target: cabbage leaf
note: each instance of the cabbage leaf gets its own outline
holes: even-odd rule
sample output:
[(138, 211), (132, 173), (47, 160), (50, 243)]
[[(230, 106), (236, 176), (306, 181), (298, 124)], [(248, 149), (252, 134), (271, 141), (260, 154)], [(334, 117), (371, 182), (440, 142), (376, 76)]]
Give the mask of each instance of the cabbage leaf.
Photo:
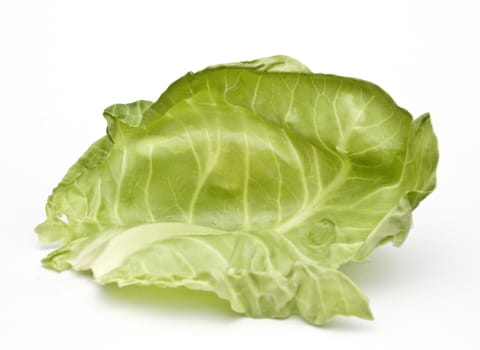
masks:
[(91, 270), (96, 281), (124, 286), (133, 284), (188, 288), (213, 292), (230, 303), (233, 310), (254, 317), (283, 318), (295, 313), (317, 326), (323, 324), (336, 315), (351, 315), (366, 319), (372, 318), (367, 299), (339, 267), (348, 262), (365, 260), (378, 245), (390, 242), (398, 246), (405, 240), (411, 224), (411, 211), (435, 188), (435, 171), (438, 157), (437, 144), (428, 113), (415, 120), (378, 86), (362, 80), (310, 72), (302, 63), (285, 56), (275, 56), (253, 61), (213, 66), (196, 73), (189, 73), (175, 82), (154, 102), (144, 101), (113, 105), (103, 112), (108, 124), (107, 135), (94, 143), (70, 169), (48, 199), (46, 207), (47, 219), (35, 229), (43, 242), (61, 242), (61, 246), (43, 260), (43, 265), (56, 270)]

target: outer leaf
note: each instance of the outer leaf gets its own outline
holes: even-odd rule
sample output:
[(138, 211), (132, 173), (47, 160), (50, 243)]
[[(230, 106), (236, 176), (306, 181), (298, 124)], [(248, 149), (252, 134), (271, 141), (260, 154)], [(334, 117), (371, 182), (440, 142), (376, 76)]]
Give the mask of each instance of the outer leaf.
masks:
[(145, 101), (109, 107), (105, 112), (109, 134), (94, 144), (70, 170), (49, 198), (46, 221), (36, 229), (44, 241), (63, 240), (63, 246), (43, 260), (46, 265), (55, 269), (92, 270), (100, 283), (114, 282), (123, 285), (135, 283), (172, 287), (182, 285), (190, 288), (209, 290), (230, 301), (234, 310), (256, 317), (284, 317), (297, 312), (310, 322), (320, 325), (337, 314), (371, 317), (366, 300), (350, 280), (336, 270), (342, 263), (365, 259), (375, 247), (388, 241), (398, 245), (405, 239), (411, 224), (411, 211), (435, 187), (435, 170), (438, 157), (436, 141), (427, 114), (414, 121), (408, 112), (398, 107), (384, 91), (369, 82), (329, 75), (313, 74), (299, 62), (284, 56), (211, 67), (201, 72), (187, 75), (176, 82), (154, 103)]

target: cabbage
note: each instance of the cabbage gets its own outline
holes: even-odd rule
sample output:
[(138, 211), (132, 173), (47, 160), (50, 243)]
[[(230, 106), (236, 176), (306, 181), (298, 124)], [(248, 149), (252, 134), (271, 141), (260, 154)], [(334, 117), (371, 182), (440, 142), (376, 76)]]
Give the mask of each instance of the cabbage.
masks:
[(428, 113), (415, 120), (378, 86), (365, 81), (332, 75), (313, 74), (300, 62), (286, 56), (275, 56), (258, 60), (210, 67), (197, 73), (189, 73), (173, 83), (155, 102), (144, 101), (113, 105), (103, 112), (108, 124), (107, 135), (94, 143), (70, 169), (51, 195), (46, 206), (47, 220), (35, 228), (42, 242), (62, 242), (60, 247), (43, 260), (43, 265), (56, 270), (91, 270), (96, 281), (102, 284), (184, 287), (213, 292), (229, 302), (234, 311), (253, 317), (283, 318), (296, 313), (310, 323), (321, 325), (336, 315), (351, 315), (366, 319), (372, 318), (367, 299), (351, 280), (338, 270), (344, 263), (363, 261), (379, 245), (390, 242), (397, 246), (404, 241), (411, 225), (411, 211), (435, 188), (435, 171), (438, 157), (437, 144)]

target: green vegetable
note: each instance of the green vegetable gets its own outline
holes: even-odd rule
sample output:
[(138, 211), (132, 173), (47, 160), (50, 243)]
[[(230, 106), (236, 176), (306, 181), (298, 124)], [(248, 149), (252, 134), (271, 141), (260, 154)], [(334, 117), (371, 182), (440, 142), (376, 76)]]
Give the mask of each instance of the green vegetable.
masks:
[(296, 313), (312, 324), (323, 324), (335, 315), (352, 315), (366, 319), (372, 318), (366, 297), (338, 268), (347, 262), (364, 260), (379, 245), (390, 242), (398, 246), (404, 241), (411, 224), (411, 211), (435, 188), (435, 171), (438, 157), (437, 142), (427, 113), (415, 120), (376, 85), (356, 79), (312, 73), (302, 64), (288, 57), (277, 56), (253, 61), (210, 67), (198, 73), (189, 73), (172, 84), (156, 102), (141, 101), (111, 106), (103, 112), (109, 126), (107, 135), (94, 143), (68, 172), (49, 198), (46, 208), (47, 220), (35, 228), (43, 242), (62, 241), (62, 246), (43, 260), (45, 266), (55, 269), (91, 270), (98, 283), (116, 283), (120, 286), (136, 284), (208, 290), (229, 301), (233, 310), (254, 317), (282, 318)]

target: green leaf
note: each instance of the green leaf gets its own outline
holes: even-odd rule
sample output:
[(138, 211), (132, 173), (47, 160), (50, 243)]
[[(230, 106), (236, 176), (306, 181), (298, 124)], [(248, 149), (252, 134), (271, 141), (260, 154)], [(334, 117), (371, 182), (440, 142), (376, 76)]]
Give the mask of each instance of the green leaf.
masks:
[(229, 301), (235, 311), (254, 317), (282, 318), (297, 313), (311, 323), (322, 324), (338, 314), (371, 318), (367, 300), (349, 279), (337, 270), (345, 262), (364, 260), (377, 246), (390, 241), (399, 246), (406, 237), (411, 224), (411, 211), (435, 188), (435, 171), (438, 158), (436, 139), (427, 114), (415, 120), (377, 86), (363, 80), (313, 73), (297, 61), (282, 55), (253, 61), (214, 66), (194, 74), (190, 73), (176, 81), (154, 102), (143, 101), (109, 107), (104, 114), (108, 124), (108, 135), (93, 144), (70, 170), (48, 199), (47, 220), (35, 229), (43, 241), (63, 241), (62, 246), (43, 260), (45, 265), (54, 269), (92, 270), (99, 283), (142, 284), (208, 290)]

